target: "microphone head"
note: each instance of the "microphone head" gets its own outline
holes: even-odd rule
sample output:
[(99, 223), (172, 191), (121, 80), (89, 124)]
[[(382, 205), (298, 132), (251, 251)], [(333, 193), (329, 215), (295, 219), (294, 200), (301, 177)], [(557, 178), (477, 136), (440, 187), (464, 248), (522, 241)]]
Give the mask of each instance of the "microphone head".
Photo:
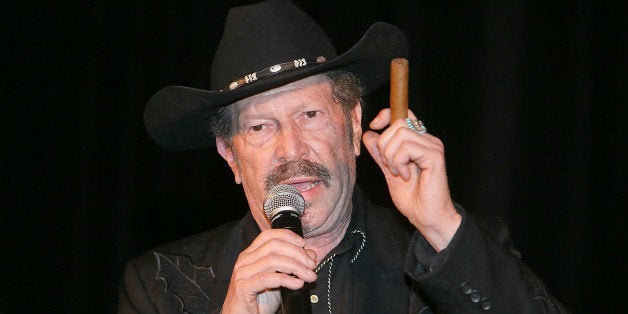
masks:
[(274, 216), (281, 211), (289, 210), (297, 213), (299, 218), (304, 210), (305, 202), (303, 197), (299, 191), (294, 186), (283, 184), (272, 187), (266, 195), (263, 207), (268, 218), (272, 221)]

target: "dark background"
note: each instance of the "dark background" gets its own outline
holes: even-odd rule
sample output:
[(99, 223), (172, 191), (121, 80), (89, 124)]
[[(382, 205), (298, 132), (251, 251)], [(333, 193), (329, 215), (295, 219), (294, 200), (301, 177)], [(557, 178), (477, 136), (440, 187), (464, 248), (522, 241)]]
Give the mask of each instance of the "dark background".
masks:
[[(243, 195), (225, 164), (212, 149), (174, 153), (161, 150), (146, 136), (141, 115), (147, 99), (158, 89), (172, 84), (208, 88), (211, 59), (221, 34), (227, 8), (252, 1), (11, 1), (1, 3), (2, 94), (1, 219), (0, 313), (43, 313), (114, 312), (121, 273), (125, 261), (159, 244), (206, 230), (245, 213)], [(625, 308), (626, 265), (625, 198), (625, 142), (627, 91), (625, 19), (628, 15), (620, 1), (609, 3), (594, 1), (549, 2), (494, 1), (480, 2), (415, 1), (299, 1), (294, 1), (321, 23), (341, 53), (353, 45), (374, 21), (394, 23), (408, 35), (411, 45), (411, 107), (426, 123), (430, 131), (444, 140), (452, 194), (470, 212), (504, 218), (525, 261), (543, 278), (550, 291), (576, 313), (610, 313)], [(382, 204), (389, 201), (379, 171), (366, 153), (359, 160), (358, 183)], [(387, 101), (387, 85), (367, 99), (366, 121)]]

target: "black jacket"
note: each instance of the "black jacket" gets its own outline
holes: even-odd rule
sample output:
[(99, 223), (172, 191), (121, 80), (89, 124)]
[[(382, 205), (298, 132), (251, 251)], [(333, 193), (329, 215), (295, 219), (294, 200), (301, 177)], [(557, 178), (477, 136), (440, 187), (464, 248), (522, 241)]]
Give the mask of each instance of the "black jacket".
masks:
[[(436, 254), (422, 236), (411, 228), (397, 212), (371, 203), (355, 192), (353, 202), (354, 207), (351, 223), (342, 241), (319, 265), (317, 282), (311, 284), (312, 304), (313, 313), (470, 313), (479, 312), (506, 313), (568, 313), (559, 303), (548, 294), (542, 282), (522, 263), (519, 253), (512, 248), (506, 227), (500, 220), (481, 220), (463, 212), (463, 221), (448, 248)], [(229, 223), (207, 232), (158, 247), (128, 262), (120, 287), (118, 313), (218, 313), (225, 298), (233, 266), (240, 252), (250, 244), (260, 231), (250, 213), (239, 221)]]

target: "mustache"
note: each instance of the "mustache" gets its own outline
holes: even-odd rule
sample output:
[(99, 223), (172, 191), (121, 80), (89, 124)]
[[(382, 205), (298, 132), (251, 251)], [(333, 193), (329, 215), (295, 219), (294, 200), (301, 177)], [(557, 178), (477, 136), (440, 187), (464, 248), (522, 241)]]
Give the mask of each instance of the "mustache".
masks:
[(305, 160), (299, 160), (285, 163), (278, 166), (269, 173), (265, 181), (265, 188), (267, 192), (273, 187), (277, 185), (281, 182), (297, 176), (309, 176), (318, 178), (328, 189), (330, 187), (331, 175), (330, 171), (326, 167), (321, 164)]

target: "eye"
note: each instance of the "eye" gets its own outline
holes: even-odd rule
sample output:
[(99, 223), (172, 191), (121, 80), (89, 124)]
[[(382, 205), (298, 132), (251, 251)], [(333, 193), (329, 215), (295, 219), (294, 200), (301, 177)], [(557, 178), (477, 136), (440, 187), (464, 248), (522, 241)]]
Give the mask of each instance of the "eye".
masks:
[(307, 111), (303, 114), (308, 118), (311, 119), (316, 117), (320, 114), (319, 113), (318, 111)]
[(257, 132), (261, 131), (264, 127), (264, 125), (262, 124), (258, 124), (260, 125), (255, 125), (250, 127), (250, 130), (253, 131)]

